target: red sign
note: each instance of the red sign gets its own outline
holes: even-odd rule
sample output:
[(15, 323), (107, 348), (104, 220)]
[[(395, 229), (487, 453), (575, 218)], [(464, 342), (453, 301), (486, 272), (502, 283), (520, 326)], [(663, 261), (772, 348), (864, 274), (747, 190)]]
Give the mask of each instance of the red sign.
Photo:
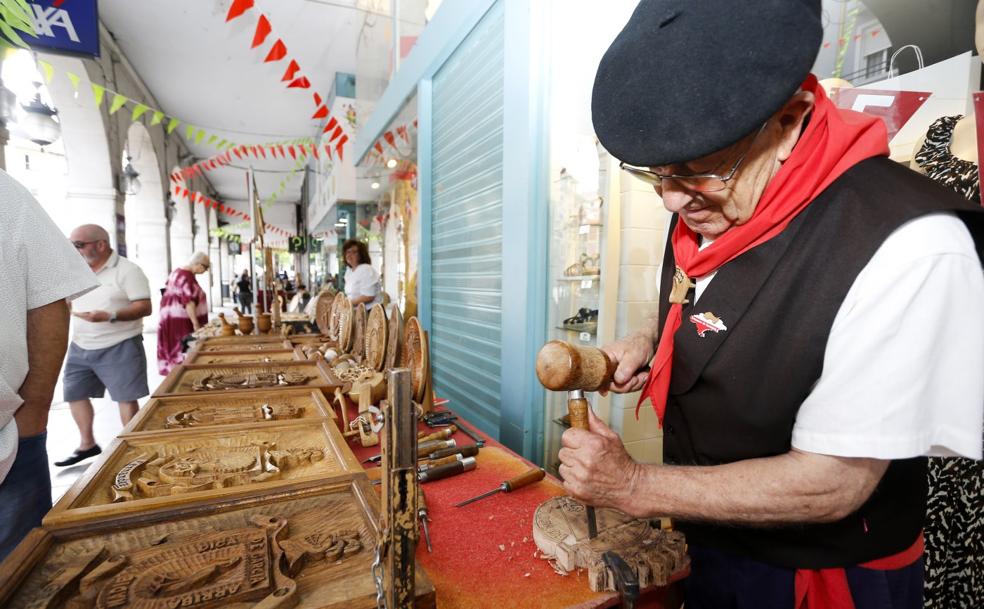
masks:
[(854, 88), (836, 88), (831, 90), (830, 97), (837, 107), (865, 113), (881, 118), (886, 124), (889, 142), (933, 93), (928, 92), (875, 90)]
[[(978, 176), (980, 181), (980, 176), (984, 174), (981, 169), (984, 165), (984, 93), (977, 92), (973, 94), (974, 105), (975, 109), (976, 129), (978, 152)], [(982, 205), (984, 205), (984, 189), (981, 189), (982, 193)]]

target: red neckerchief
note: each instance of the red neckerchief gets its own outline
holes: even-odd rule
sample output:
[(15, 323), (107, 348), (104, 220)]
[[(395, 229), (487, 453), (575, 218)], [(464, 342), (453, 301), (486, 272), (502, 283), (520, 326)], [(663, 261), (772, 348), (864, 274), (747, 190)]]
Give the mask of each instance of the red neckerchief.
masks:
[(767, 241), (778, 234), (833, 181), (852, 166), (865, 159), (888, 154), (887, 133), (883, 122), (876, 117), (836, 108), (819, 85), (815, 76), (810, 74), (800, 88), (814, 93), (815, 105), (808, 123), (790, 156), (767, 186), (748, 222), (731, 228), (703, 250), (698, 250), (698, 236), (681, 221), (677, 223), (671, 238), (676, 267), (672, 292), (670, 296), (671, 307), (662, 330), (649, 377), (637, 404), (636, 415), (645, 399), (649, 397), (661, 426), (665, 410), (671, 374), (674, 334), (681, 324), (682, 306), (688, 288), (692, 286), (691, 279), (707, 275), (749, 250)]

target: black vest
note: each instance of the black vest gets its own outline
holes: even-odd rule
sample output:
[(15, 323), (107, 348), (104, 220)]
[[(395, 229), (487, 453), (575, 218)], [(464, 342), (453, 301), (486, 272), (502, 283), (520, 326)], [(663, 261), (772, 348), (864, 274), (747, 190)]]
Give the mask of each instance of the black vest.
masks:
[[(889, 234), (907, 221), (928, 213), (955, 209), (973, 233), (980, 256), (984, 250), (984, 214), (966, 200), (884, 157), (860, 162), (835, 181), (779, 235), (721, 267), (696, 304), (684, 305), (682, 325), (675, 335), (673, 367), (664, 427), (664, 459), (666, 464), (713, 465), (783, 454), (790, 450), (792, 429), (800, 406), (820, 376), (828, 334), (838, 310), (854, 280)], [(894, 460), (871, 497), (857, 512), (838, 522), (770, 528), (726, 527), (677, 521), (677, 526), (687, 534), (689, 543), (719, 548), (787, 568), (826, 568), (852, 565), (894, 554), (911, 546), (922, 528), (926, 501), (926, 459)], [(728, 330), (699, 337), (689, 316), (710, 311), (724, 322)], [(660, 294), (669, 294), (674, 265), (672, 249), (667, 245)], [(668, 303), (661, 298), (660, 328), (668, 312)]]

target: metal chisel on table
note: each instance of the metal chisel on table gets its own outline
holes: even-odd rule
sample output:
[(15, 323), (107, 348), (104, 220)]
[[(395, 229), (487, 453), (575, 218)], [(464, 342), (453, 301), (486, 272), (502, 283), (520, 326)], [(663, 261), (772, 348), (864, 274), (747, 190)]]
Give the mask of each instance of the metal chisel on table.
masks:
[(508, 493), (519, 489), (541, 480), (545, 477), (545, 471), (541, 468), (534, 468), (504, 482), (498, 487), (492, 490), (477, 496), (455, 504), (455, 507), (461, 507), (501, 492)]

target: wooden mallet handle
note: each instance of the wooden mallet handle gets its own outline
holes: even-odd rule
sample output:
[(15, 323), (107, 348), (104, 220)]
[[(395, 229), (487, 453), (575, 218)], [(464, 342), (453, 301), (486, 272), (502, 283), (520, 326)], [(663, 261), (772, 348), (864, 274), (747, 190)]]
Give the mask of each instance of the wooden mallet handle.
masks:
[(536, 370), (540, 382), (548, 389), (556, 391), (570, 391), (574, 390), (595, 391), (602, 389), (612, 381), (617, 364), (612, 361), (606, 353), (595, 347), (573, 345), (562, 341), (550, 341), (543, 346), (537, 355)]
[(588, 410), (589, 406), (587, 400), (583, 398), (568, 399), (568, 411), (571, 427), (579, 429), (589, 430)]

